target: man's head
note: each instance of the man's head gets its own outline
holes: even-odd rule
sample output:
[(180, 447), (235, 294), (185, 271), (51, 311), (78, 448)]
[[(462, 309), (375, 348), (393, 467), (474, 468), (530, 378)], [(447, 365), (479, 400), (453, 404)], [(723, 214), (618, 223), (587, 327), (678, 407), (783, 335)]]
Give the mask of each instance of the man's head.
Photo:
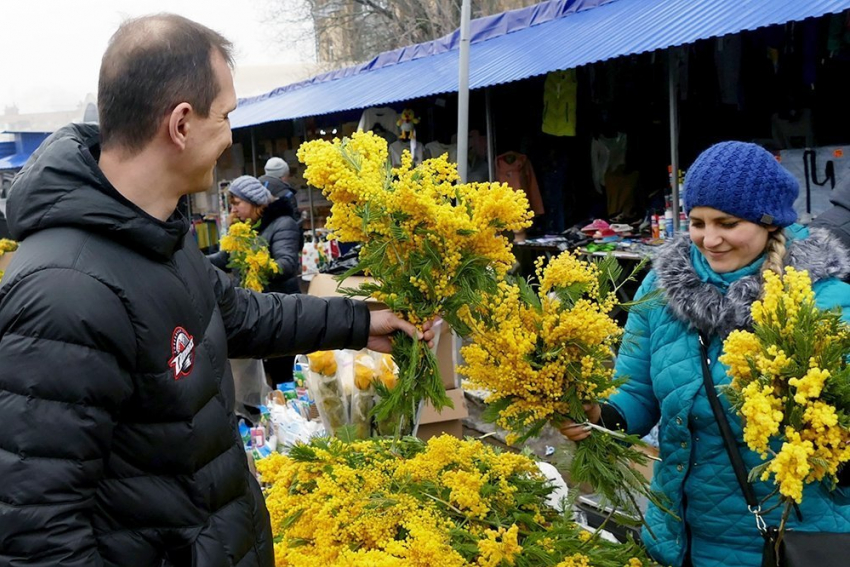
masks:
[(136, 156), (156, 143), (164, 144), (162, 155), (172, 155), (180, 160), (163, 166), (172, 168), (187, 183), (184, 193), (205, 190), (212, 184), (212, 173), (216, 160), (232, 144), (228, 115), (235, 107), (236, 100), (230, 68), (232, 64), (231, 43), (215, 31), (177, 15), (161, 14), (126, 21), (112, 37), (103, 58), (99, 78), (98, 104), (102, 151), (120, 153), (124, 158)]
[(286, 161), (279, 157), (271, 157), (266, 163), (264, 169), (266, 175), (286, 181), (288, 178), (290, 173), (290, 169)]

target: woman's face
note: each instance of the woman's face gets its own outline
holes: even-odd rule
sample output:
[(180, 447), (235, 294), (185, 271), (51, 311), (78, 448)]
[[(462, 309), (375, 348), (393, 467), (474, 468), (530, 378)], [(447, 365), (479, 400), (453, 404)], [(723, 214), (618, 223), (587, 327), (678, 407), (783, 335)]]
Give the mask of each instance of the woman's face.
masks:
[(242, 221), (248, 220), (255, 223), (259, 218), (260, 214), (260, 208), (231, 194), (230, 203), (231, 201), (231, 213), (236, 216)]
[(690, 213), (689, 232), (691, 239), (707, 260), (712, 269), (717, 273), (726, 273), (735, 271), (748, 265), (758, 258), (765, 250), (770, 232), (777, 227), (766, 227), (739, 218), (710, 207), (694, 207)]

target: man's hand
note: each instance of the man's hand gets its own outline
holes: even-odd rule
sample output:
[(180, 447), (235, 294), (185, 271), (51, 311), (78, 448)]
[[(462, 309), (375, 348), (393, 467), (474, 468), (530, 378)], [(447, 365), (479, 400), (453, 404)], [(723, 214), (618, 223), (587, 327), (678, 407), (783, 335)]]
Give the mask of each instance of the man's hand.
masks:
[(390, 353), (392, 348), (390, 335), (396, 331), (401, 330), (415, 339), (427, 341), (429, 347), (433, 346), (434, 333), (431, 329), (432, 323), (427, 321), (423, 326), (424, 332), (420, 332), (412, 323), (403, 320), (389, 310), (385, 309), (371, 312), (370, 325), (370, 336), (366, 347), (371, 350), (384, 353)]
[[(578, 424), (569, 419), (566, 419), (558, 425), (560, 432), (568, 439), (575, 442), (580, 441), (588, 437), (591, 433), (591, 429), (583, 424)], [(594, 424), (598, 423), (601, 417), (601, 409), (598, 403), (586, 404), (583, 406), (589, 422)]]

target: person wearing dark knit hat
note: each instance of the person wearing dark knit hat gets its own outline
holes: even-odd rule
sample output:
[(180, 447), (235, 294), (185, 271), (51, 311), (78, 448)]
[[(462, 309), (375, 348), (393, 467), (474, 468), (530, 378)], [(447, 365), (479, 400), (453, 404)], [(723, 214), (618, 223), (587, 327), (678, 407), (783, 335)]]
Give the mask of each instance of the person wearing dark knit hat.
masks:
[[(762, 272), (767, 269), (781, 273), (786, 265), (808, 271), (820, 309), (840, 308), (844, 320), (850, 320), (850, 286), (839, 279), (850, 273), (850, 261), (838, 238), (826, 230), (799, 226), (793, 205), (798, 192), (797, 182), (770, 153), (753, 143), (725, 142), (707, 148), (693, 163), (684, 180), (684, 203), (690, 218), (689, 231), (665, 242), (654, 256), (651, 269), (637, 293), (636, 300), (658, 290), (665, 300), (630, 311), (615, 367), (616, 373), (629, 379), (605, 404), (586, 407), (587, 419), (643, 437), (658, 424), (660, 461), (654, 468), (653, 487), (664, 493), (667, 507), (681, 516), (681, 521), (650, 504), (645, 515), (648, 528), (643, 539), (651, 556), (663, 566), (719, 567), (723, 565), (760, 565), (763, 546), (729, 460), (704, 387), (700, 341), (704, 339), (710, 359), (711, 380), (718, 386), (730, 382), (726, 366), (718, 361), (723, 341), (732, 330), (752, 328), (751, 305), (762, 293)], [(835, 498), (823, 487), (813, 483), (805, 488), (801, 511), (805, 525), (794, 515), (786, 519), (790, 530), (850, 532), (850, 501)], [(750, 470), (762, 462), (759, 455), (745, 448), (738, 417), (730, 411), (729, 416), (746, 466)], [(588, 426), (571, 422), (562, 424), (561, 432), (572, 441), (580, 441), (592, 433)], [(766, 506), (765, 523), (775, 525), (781, 521), (781, 507)], [(752, 487), (761, 497), (772, 493), (774, 486), (757, 480)], [(850, 486), (850, 474), (840, 475), (839, 486)]]
[(290, 168), (286, 161), (279, 157), (271, 157), (266, 163), (264, 167), (265, 174), (258, 179), (265, 187), (269, 189), (275, 198), (287, 201), (291, 210), (290, 214), (297, 223), (301, 224), (301, 219), (297, 203), (296, 190), (289, 182), (290, 174)]

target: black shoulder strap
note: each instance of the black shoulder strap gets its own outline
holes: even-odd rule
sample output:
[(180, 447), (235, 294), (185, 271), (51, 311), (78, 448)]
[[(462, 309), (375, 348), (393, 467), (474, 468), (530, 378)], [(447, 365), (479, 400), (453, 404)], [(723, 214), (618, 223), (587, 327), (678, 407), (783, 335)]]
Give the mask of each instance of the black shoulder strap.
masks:
[(703, 377), (706, 393), (722, 437), (724, 441), (725, 448), (729, 457), (734, 471), (747, 503), (752, 509), (756, 509), (759, 504), (752, 487), (748, 480), (748, 475), (742, 458), (736, 446), (736, 442), (727, 418), (726, 413), (719, 399), (711, 377), (707, 347), (707, 341), (701, 332), (699, 336)]

